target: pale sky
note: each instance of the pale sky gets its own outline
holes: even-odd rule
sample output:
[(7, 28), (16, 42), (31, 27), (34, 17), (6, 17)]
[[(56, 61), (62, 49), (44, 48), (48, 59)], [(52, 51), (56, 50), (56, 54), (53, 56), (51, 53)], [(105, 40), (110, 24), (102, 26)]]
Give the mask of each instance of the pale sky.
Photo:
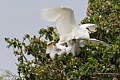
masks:
[[(17, 72), (17, 68), (15, 64), (16, 61), (17, 63), (17, 58), (14, 56), (12, 48), (8, 49), (7, 47), (6, 49), (7, 44), (4, 40), (5, 37), (14, 38), (14, 37), (19, 39), (22, 40), (22, 38), (24, 35), (25, 34), (30, 34), (31, 36), (35, 35), (39, 35), (38, 34), (39, 29), (47, 26), (51, 26), (55, 24), (48, 22), (47, 22), (41, 19), (40, 15), (40, 11), (41, 9), (54, 7), (65, 6), (72, 8), (74, 11), (75, 16), (78, 23), (83, 19), (84, 19), (86, 15), (86, 11), (87, 5), (88, 0), (0, 0), (0, 52), (0, 69), (9, 70), (14, 74), (18, 73)], [(0, 73), (1, 75), (1, 70)]]

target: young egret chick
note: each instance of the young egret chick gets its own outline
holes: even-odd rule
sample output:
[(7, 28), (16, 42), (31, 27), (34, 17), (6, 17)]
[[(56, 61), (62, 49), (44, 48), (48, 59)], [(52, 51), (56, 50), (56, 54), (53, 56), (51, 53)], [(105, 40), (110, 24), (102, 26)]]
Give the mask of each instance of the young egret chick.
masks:
[(79, 38), (79, 47), (84, 47), (88, 42), (88, 40), (87, 39), (81, 40)]
[(53, 49), (53, 47), (54, 47), (56, 43), (53, 41), (52, 41), (48, 43), (47, 44), (46, 54), (50, 54)]
[(73, 40), (69, 40), (67, 43), (68, 46), (66, 48), (66, 52), (67, 54), (71, 54), (72, 52), (73, 56), (75, 56), (79, 55), (80, 51), (80, 49), (79, 40), (77, 39), (71, 39)]
[(66, 52), (66, 47), (64, 45), (60, 44), (55, 44), (55, 42), (50, 42), (47, 47), (46, 53), (51, 55), (50, 56), (53, 60), (56, 54), (60, 56)]

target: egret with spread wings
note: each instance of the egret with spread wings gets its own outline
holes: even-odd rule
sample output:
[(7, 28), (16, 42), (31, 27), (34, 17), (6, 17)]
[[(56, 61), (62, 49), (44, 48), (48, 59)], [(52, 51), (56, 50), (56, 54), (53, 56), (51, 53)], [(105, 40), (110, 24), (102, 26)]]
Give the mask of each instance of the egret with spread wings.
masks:
[[(76, 23), (74, 15), (74, 11), (70, 8), (66, 7), (57, 7), (55, 8), (51, 8), (43, 9), (41, 12), (42, 18), (47, 21), (52, 22), (54, 22), (58, 32), (60, 36), (60, 41), (59, 39), (58, 45), (60, 45), (64, 43), (67, 43), (68, 46), (66, 48), (66, 53), (73, 53), (73, 55), (79, 54), (80, 50), (79, 51), (79, 47), (84, 46), (83, 43), (83, 42), (87, 42), (80, 39), (83, 39), (92, 40), (92, 42), (97, 44), (98, 42), (99, 44), (98, 39), (96, 42), (96, 39), (91, 39), (89, 33), (97, 31), (96, 30), (97, 26), (94, 24), (81, 24), (80, 26)], [(55, 49), (57, 48), (53, 48)], [(54, 51), (56, 50), (52, 50)]]
[(52, 22), (54, 22), (58, 32), (60, 36), (60, 41), (58, 42), (63, 42), (67, 40), (73, 39), (86, 38), (88, 39), (89, 37), (90, 39), (88, 31), (86, 28), (89, 28), (90, 31), (94, 32), (96, 27), (96, 25), (94, 24), (83, 24), (80, 26), (76, 23), (74, 15), (74, 11), (70, 8), (64, 7), (58, 7), (56, 8), (51, 8), (43, 9), (41, 12), (42, 18), (47, 21)]

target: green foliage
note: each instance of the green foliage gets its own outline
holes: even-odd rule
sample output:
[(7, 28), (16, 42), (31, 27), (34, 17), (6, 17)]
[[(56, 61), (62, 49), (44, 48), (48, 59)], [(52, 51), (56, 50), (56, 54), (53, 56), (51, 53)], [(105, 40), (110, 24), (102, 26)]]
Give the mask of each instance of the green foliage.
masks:
[(17, 78), (17, 76), (12, 74), (10, 71), (6, 70), (0, 70), (0, 71), (4, 72), (0, 75), (0, 80), (16, 80)]
[[(76, 57), (72, 57), (68, 55), (65, 54), (60, 57), (56, 56), (54, 60), (50, 59), (48, 55), (45, 53), (47, 44), (46, 42), (48, 41), (52, 41), (53, 40), (57, 42), (59, 40), (59, 36), (56, 33), (54, 28), (53, 27), (49, 27), (46, 29), (41, 28), (39, 32), (39, 36), (34, 36), (33, 38), (29, 35), (28, 34), (23, 37), (23, 41), (20, 41), (16, 38), (12, 39), (8, 38), (5, 38), (6, 42), (9, 44), (8, 47), (13, 47), (15, 56), (17, 56), (18, 60), (17, 67), (18, 65), (18, 72), (19, 76), (18, 80), (24, 79), (29, 80), (48, 80), (46, 79), (53, 80), (93, 80), (97, 79), (110, 80), (115, 77), (119, 79), (120, 77), (119, 72), (120, 74), (120, 6), (120, 1), (118, 0), (89, 0), (88, 13), (88, 17), (87, 17), (80, 23), (94, 23), (98, 25), (97, 32), (91, 34), (91, 37), (107, 42), (111, 46), (105, 46), (101, 44), (97, 45), (93, 44), (87, 44), (85, 47), (81, 48), (80, 55)], [(32, 56), (32, 59), (29, 59), (28, 56)], [(47, 40), (43, 40), (44, 37)]]

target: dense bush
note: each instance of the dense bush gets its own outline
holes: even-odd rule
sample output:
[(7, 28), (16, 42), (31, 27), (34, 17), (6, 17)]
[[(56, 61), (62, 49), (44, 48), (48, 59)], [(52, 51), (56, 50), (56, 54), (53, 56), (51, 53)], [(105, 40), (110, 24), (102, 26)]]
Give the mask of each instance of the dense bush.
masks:
[[(65, 54), (60, 57), (56, 56), (54, 60), (50, 59), (48, 55), (45, 53), (47, 44), (46, 42), (48, 41), (52, 41), (53, 40), (57, 42), (59, 40), (59, 36), (55, 33), (55, 29), (53, 27), (49, 27), (46, 29), (40, 29), (38, 38), (37, 36), (32, 37), (28, 34), (23, 37), (23, 41), (20, 41), (16, 38), (12, 39), (8, 38), (4, 38), (8, 44), (8, 48), (12, 46), (13, 47), (15, 56), (17, 56), (19, 62), (15, 64), (18, 66), (18, 72), (19, 76), (18, 80), (23, 80), (21, 79), (30, 80), (48, 80), (46, 79), (53, 80), (69, 80), (67, 79), (74, 80), (92, 80), (96, 79), (111, 80), (116, 78), (120, 79), (120, 29), (120, 1), (118, 0), (89, 0), (88, 8), (87, 13), (88, 16), (83, 20), (82, 19), (81, 23), (93, 23), (97, 25), (98, 25), (97, 32), (91, 34), (91, 37), (94, 38), (107, 42), (109, 45), (109, 47), (101, 44), (97, 45), (93, 44), (87, 44), (85, 47), (81, 48), (80, 55), (76, 57), (72, 57), (68, 55)], [(29, 59), (28, 56), (32, 56), (32, 59)], [(42, 39), (45, 38), (45, 40)]]

